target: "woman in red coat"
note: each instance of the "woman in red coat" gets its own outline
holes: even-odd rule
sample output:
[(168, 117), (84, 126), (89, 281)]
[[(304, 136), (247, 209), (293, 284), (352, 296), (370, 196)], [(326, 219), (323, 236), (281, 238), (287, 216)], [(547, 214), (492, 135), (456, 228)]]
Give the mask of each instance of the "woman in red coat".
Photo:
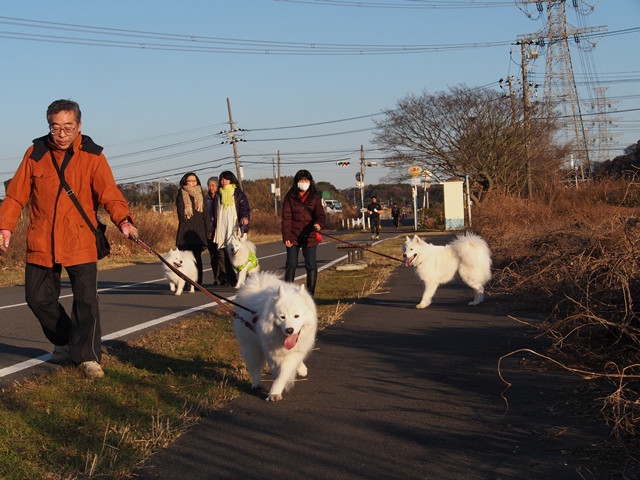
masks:
[(287, 249), (287, 256), (285, 268), (285, 281), (294, 282), (298, 260), (299, 250), (302, 249), (307, 275), (307, 289), (313, 297), (317, 279), (317, 271), (316, 248), (322, 238), (315, 234), (323, 228), (325, 220), (325, 213), (320, 196), (316, 189), (315, 183), (310, 172), (306, 170), (300, 170), (295, 175), (293, 185), (284, 197), (282, 216), (282, 231), (283, 241)]

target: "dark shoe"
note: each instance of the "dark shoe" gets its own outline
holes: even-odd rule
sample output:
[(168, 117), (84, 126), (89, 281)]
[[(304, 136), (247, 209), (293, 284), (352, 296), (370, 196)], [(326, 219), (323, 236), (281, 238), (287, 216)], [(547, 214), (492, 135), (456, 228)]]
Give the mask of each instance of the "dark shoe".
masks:
[(51, 355), (51, 361), (55, 363), (62, 363), (68, 361), (70, 358), (69, 345), (63, 346), (55, 346), (53, 351)]
[(313, 297), (315, 293), (315, 289), (317, 281), (317, 277), (318, 271), (316, 270), (307, 270), (307, 289), (311, 296)]

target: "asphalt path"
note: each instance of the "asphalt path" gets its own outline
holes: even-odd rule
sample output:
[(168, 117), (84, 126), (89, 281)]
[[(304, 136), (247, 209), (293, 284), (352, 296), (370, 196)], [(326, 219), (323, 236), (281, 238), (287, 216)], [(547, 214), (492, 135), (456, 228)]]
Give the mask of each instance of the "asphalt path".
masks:
[[(184, 293), (179, 296), (173, 295), (163, 274), (159, 259), (157, 263), (136, 265), (99, 272), (98, 284), (103, 342), (133, 338), (200, 310), (219, 307), (209, 296), (197, 290), (194, 294)], [(24, 285), (0, 288), (0, 386), (55, 367), (49, 362), (52, 346), (43, 334), (39, 323), (25, 303)], [(258, 245), (257, 252), (261, 269), (283, 272), (285, 260), (285, 247), (281, 241), (267, 244)], [(343, 250), (337, 250), (335, 241), (325, 239), (318, 247), (317, 254), (319, 269), (327, 268), (347, 258)], [(232, 300), (235, 296), (235, 288), (214, 286), (207, 252), (203, 252), (203, 261), (205, 268), (203, 286), (212, 292)], [(61, 302), (67, 311), (71, 312), (72, 296), (69, 280), (62, 278)], [(368, 239), (370, 235), (347, 231), (341, 232), (327, 232), (336, 236), (358, 234), (352, 240)], [(303, 279), (306, 275), (301, 253), (297, 277)]]
[[(423, 290), (412, 269), (399, 265), (379, 291), (360, 300), (345, 313), (343, 320), (319, 332), (316, 347), (306, 362), (310, 374), (285, 393), (281, 402), (265, 402), (267, 391), (246, 392), (197, 423), (167, 448), (159, 451), (125, 478), (139, 480), (257, 480), (275, 478), (282, 480), (315, 479), (322, 480), (590, 480), (611, 478), (593, 459), (608, 431), (591, 424), (587, 416), (569, 407), (582, 381), (567, 373), (530, 370), (521, 367), (522, 355), (511, 356), (502, 363), (501, 374), (512, 384), (509, 390), (497, 371), (499, 358), (522, 347), (543, 350), (537, 331), (511, 319), (509, 306), (489, 296), (479, 307), (468, 307), (473, 292), (459, 280), (439, 288), (430, 307), (421, 311), (415, 308)], [(441, 245), (452, 237), (428, 235), (430, 241)], [(535, 322), (535, 318), (519, 316), (523, 320)]]

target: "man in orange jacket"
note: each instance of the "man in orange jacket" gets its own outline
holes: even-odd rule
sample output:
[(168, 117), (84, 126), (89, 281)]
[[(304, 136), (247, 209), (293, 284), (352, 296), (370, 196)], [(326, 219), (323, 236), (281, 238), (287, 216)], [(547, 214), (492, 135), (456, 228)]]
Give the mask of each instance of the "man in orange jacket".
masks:
[[(117, 186), (101, 147), (95, 144), (90, 137), (81, 134), (81, 112), (78, 104), (70, 100), (57, 100), (48, 107), (47, 118), (50, 134), (33, 140), (8, 187), (4, 201), (0, 205), (0, 249), (6, 251), (22, 210), (30, 202), (30, 224), (28, 229), (25, 280), (26, 302), (38, 319), (46, 337), (55, 345), (51, 361), (62, 362), (69, 359), (78, 365), (87, 378), (102, 378), (104, 373), (100, 365), (101, 355), (101, 333), (97, 286), (97, 254), (96, 237), (61, 184), (57, 169), (62, 170), (65, 179), (92, 223), (97, 226), (97, 209), (101, 204), (126, 237), (138, 237), (127, 202)], [(59, 302), (61, 273), (63, 266), (68, 273), (73, 293), (73, 309), (70, 317)]]

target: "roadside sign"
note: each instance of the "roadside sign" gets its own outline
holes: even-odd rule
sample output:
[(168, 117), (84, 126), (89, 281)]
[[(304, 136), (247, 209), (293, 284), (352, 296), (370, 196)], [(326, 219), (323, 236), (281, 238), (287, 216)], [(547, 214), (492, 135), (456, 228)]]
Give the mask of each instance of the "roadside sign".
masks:
[(418, 177), (422, 171), (422, 169), (420, 166), (416, 165), (413, 165), (409, 167), (407, 171), (411, 174), (412, 177)]

